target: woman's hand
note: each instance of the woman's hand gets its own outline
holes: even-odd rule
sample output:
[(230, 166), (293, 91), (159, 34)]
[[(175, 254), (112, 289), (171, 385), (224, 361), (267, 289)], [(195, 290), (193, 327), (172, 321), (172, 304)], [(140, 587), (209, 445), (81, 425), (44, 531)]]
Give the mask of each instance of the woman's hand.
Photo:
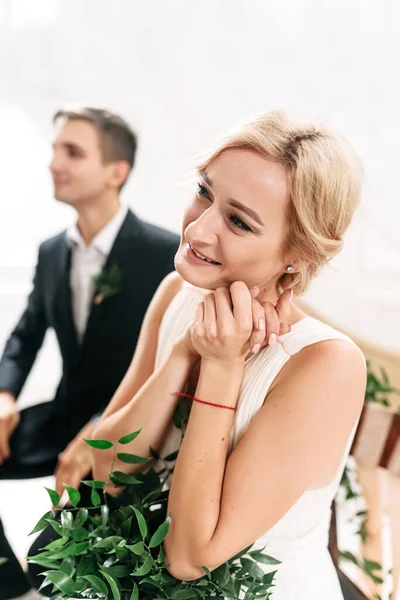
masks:
[[(290, 307), (292, 296), (292, 290), (287, 290), (282, 293), (277, 302), (276, 306), (270, 302), (260, 302), (256, 299), (259, 293), (259, 288), (256, 286), (249, 290), (252, 300), (253, 331), (250, 338), (248, 356), (255, 353), (269, 345), (272, 346), (276, 343), (277, 337), (290, 331), (290, 326), (288, 322), (290, 314)], [(196, 362), (200, 359), (200, 355), (193, 345), (191, 331), (191, 326), (194, 320), (189, 325), (183, 335), (175, 342), (175, 346), (180, 348), (182, 352)], [(229, 288), (218, 288), (229, 293), (229, 304), (232, 308), (232, 302), (230, 296)], [(199, 305), (205, 305), (203, 300)], [(214, 295), (214, 292), (208, 295)]]
[(205, 296), (204, 300), (197, 305), (193, 321), (190, 326), (191, 340), (194, 348), (204, 361), (209, 359), (226, 362), (244, 360), (249, 350), (249, 342), (253, 329), (253, 318), (252, 307), (253, 301), (250, 291), (245, 283), (239, 281), (234, 283), (228, 288), (220, 287), (213, 292)]
[(259, 292), (259, 288), (252, 288), (250, 291), (253, 298), (252, 304), (253, 322), (253, 332), (249, 341), (250, 351), (249, 355), (257, 353), (261, 349), (267, 346), (274, 346), (279, 336), (289, 332), (292, 329), (288, 323), (290, 315), (291, 302), (293, 294), (291, 290), (285, 290), (278, 299), (276, 306), (270, 302), (260, 302), (256, 299)]

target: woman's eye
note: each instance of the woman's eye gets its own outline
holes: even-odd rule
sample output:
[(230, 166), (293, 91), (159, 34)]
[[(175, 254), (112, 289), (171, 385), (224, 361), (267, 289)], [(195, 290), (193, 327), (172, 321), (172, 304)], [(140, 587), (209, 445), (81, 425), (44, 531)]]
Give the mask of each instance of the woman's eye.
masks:
[(234, 226), (245, 231), (251, 232), (252, 231), (251, 228), (238, 217), (235, 215), (230, 215), (229, 218), (231, 222), (232, 222)]
[(211, 200), (208, 191), (202, 184), (198, 183), (198, 189), (197, 191), (199, 195), (208, 199), (209, 200)]

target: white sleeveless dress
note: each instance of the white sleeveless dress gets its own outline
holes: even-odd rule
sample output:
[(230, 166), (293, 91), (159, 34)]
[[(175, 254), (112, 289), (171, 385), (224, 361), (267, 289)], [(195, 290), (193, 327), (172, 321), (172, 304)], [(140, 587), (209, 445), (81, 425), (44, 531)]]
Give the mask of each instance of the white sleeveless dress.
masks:
[[(275, 578), (275, 587), (271, 599), (276, 600), (344, 600), (334, 566), (327, 548), (332, 501), (337, 491), (356, 428), (356, 422), (345, 447), (335, 478), (327, 486), (307, 490), (273, 528), (256, 541), (254, 547), (282, 561)], [(271, 384), (281, 369), (292, 356), (308, 345), (330, 339), (345, 339), (354, 344), (348, 337), (314, 318), (306, 317), (293, 325), (290, 332), (279, 337), (276, 345), (265, 349), (246, 360), (237, 411), (231, 432), (230, 452), (240, 440), (253, 417), (261, 407)], [(207, 292), (185, 283), (166, 311), (160, 327), (156, 360), (156, 367), (164, 360), (176, 338), (184, 332), (193, 316), (196, 305)], [(182, 433), (172, 423), (160, 456), (166, 456), (178, 449)], [(276, 570), (264, 565), (259, 565), (266, 571)]]

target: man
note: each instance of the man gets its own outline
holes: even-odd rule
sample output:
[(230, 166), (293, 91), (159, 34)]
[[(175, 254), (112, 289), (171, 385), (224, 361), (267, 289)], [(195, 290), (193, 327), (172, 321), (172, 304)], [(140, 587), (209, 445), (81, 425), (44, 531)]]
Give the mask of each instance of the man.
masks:
[[(178, 236), (141, 220), (120, 204), (120, 192), (134, 164), (137, 141), (134, 133), (120, 117), (104, 110), (84, 108), (75, 111), (63, 110), (55, 114), (56, 134), (51, 168), (56, 199), (73, 207), (77, 213), (77, 225), (41, 244), (33, 286), (26, 309), (7, 342), (0, 365), (0, 479), (39, 477), (55, 472), (57, 490), (62, 491), (63, 482), (75, 486), (90, 472), (90, 450), (82, 438), (90, 438), (97, 414), (105, 408), (128, 368), (135, 348), (145, 311), (160, 281), (174, 268), (173, 261), (179, 242)], [(54, 327), (63, 361), (62, 377), (53, 401), (31, 407), (19, 413), (15, 402), (31, 369), (48, 327)], [(9, 558), (7, 565), (0, 566), (0, 600), (7, 600), (27, 593), (30, 587), (18, 562), (7, 542), (0, 521), (0, 555)]]

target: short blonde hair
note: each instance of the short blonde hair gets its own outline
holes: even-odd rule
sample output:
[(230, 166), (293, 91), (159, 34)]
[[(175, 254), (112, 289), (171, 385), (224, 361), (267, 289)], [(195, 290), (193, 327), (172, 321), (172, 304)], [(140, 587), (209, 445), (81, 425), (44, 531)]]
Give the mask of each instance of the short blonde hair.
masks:
[(289, 218), (289, 230), (284, 249), (284, 256), (290, 252), (300, 271), (292, 274), (284, 273), (277, 284), (283, 289), (292, 288), (295, 294), (303, 293), (322, 265), (327, 264), (330, 259), (341, 251), (343, 244), (343, 234), (349, 225), (361, 195), (362, 171), (360, 161), (347, 141), (324, 125), (307, 122), (297, 122), (283, 111), (271, 111), (250, 121), (221, 141), (198, 166), (199, 173), (203, 173), (214, 158), (227, 149), (251, 149), (270, 159), (278, 161), (286, 167), (288, 175), (291, 194), (291, 202)]

